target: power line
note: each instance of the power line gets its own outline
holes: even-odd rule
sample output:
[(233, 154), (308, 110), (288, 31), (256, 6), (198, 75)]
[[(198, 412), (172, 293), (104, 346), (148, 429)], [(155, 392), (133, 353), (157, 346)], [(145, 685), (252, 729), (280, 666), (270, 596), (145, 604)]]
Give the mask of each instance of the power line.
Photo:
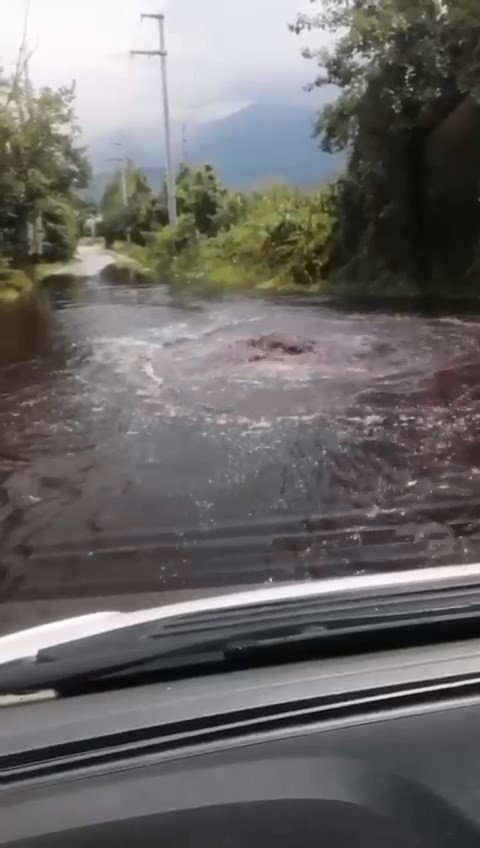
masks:
[(175, 178), (174, 174), (171, 139), (167, 70), (167, 55), (165, 35), (165, 16), (162, 14), (141, 14), (141, 20), (148, 19), (152, 19), (158, 21), (159, 31), (160, 50), (131, 50), (132, 57), (138, 55), (143, 55), (148, 57), (159, 56), (161, 68), (164, 123), (165, 147), (165, 153), (167, 177), (167, 187), (169, 222), (171, 225), (175, 225), (177, 221), (177, 212)]

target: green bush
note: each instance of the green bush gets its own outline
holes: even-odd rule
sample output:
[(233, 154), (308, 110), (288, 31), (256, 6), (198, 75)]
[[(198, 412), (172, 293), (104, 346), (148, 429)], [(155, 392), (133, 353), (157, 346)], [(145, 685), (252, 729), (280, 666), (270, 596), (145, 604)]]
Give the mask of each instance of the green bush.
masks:
[(220, 182), (213, 167), (207, 164), (202, 167), (192, 168), (184, 164), (180, 167), (176, 180), (177, 207), (180, 216), (188, 216), (193, 219), (195, 228), (199, 234), (209, 237), (215, 236), (223, 226), (229, 223), (225, 221), (227, 189)]
[(312, 286), (322, 280), (328, 259), (328, 251), (332, 228), (332, 216), (329, 204), (329, 194), (327, 190), (306, 194), (296, 191), (286, 192), (284, 198), (278, 198), (277, 192), (273, 193), (276, 210), (268, 208), (270, 199), (267, 195), (267, 210), (266, 233), (261, 249), (272, 271), (281, 278), (296, 285)]
[(327, 191), (318, 191), (310, 194), (281, 186), (258, 192), (243, 202), (242, 218), (227, 229), (221, 229), (215, 237), (207, 238), (199, 234), (191, 217), (182, 216), (176, 228), (166, 228), (156, 236), (152, 251), (153, 267), (161, 275), (169, 274), (187, 279), (202, 278), (217, 285), (246, 287), (267, 283), (280, 287), (291, 285), (310, 286), (320, 283), (328, 256), (328, 248), (332, 227), (332, 218), (329, 206), (329, 195)]
[(190, 283), (200, 281), (227, 288), (260, 286), (278, 288), (293, 286), (308, 287), (317, 286), (323, 282), (329, 258), (330, 241), (335, 218), (332, 188), (325, 188), (307, 192), (283, 185), (272, 185), (249, 194), (228, 192), (221, 185), (211, 167), (192, 169), (182, 166), (177, 181), (179, 217), (175, 227), (165, 226), (145, 235), (140, 257), (133, 252), (139, 249), (132, 245), (123, 248), (124, 252), (151, 269), (161, 279)]
[(191, 256), (196, 254), (199, 235), (196, 230), (194, 216), (190, 214), (184, 214), (179, 216), (176, 226), (167, 226), (159, 230), (151, 239), (148, 245), (147, 253), (151, 267), (161, 276), (175, 276), (178, 269), (177, 267), (179, 263), (188, 261)]
[(43, 226), (45, 234), (42, 258), (45, 262), (66, 261), (74, 256), (79, 235), (79, 217), (73, 205), (63, 199), (50, 198), (43, 204), (42, 213)]
[(20, 298), (30, 293), (33, 287), (32, 281), (23, 270), (11, 268), (4, 264), (0, 264), (0, 304), (15, 302)]

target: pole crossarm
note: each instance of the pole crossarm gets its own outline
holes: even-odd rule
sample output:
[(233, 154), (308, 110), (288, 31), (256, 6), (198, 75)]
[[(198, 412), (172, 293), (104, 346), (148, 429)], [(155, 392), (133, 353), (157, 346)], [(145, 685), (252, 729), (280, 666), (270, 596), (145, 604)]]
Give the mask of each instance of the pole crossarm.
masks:
[(152, 56), (168, 56), (167, 51), (153, 50), (131, 50), (130, 52), (131, 56), (142, 55), (151, 57)]

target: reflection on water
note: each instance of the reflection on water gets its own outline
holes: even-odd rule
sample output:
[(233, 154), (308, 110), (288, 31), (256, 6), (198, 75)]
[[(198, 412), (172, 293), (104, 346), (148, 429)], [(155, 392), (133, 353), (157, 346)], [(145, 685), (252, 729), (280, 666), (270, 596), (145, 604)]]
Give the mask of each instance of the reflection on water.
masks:
[[(25, 305), (0, 312), (0, 529), (3, 549), (2, 600), (12, 602), (85, 596), (85, 609), (93, 596), (293, 579), (385, 568), (471, 560), (478, 557), (480, 470), (478, 407), (480, 378), (480, 323), (472, 319), (339, 312), (315, 303), (265, 302), (255, 299), (212, 301), (175, 298), (162, 288), (108, 286), (97, 279), (68, 288), (65, 284)], [(313, 342), (290, 356), (277, 349), (253, 358), (249, 340), (271, 334)]]
[(0, 363), (2, 367), (27, 361), (49, 352), (52, 342), (51, 330), (52, 318), (52, 310), (50, 300), (45, 292), (41, 292), (37, 298), (24, 301), (15, 306), (9, 305), (3, 306), (0, 312)]

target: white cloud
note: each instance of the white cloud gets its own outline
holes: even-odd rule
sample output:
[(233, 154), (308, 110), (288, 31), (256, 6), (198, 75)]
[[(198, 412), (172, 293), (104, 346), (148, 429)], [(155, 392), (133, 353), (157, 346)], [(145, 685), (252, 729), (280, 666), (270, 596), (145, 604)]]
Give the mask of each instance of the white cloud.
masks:
[[(279, 89), (289, 78), (300, 88), (313, 72), (300, 55), (301, 41), (288, 31), (287, 25), (303, 7), (311, 8), (307, 0), (31, 0), (29, 40), (35, 51), (32, 61), (32, 76), (37, 83), (56, 85), (76, 79), (79, 116), (88, 137), (111, 128), (159, 124), (160, 106), (159, 68), (157, 60), (143, 58), (129, 59), (130, 48), (157, 49), (158, 37), (153, 20), (140, 24), (140, 12), (166, 12), (172, 113), (180, 120), (205, 119), (221, 112), (231, 111), (247, 90), (264, 87), (270, 80)], [(23, 0), (0, 0), (0, 61), (7, 66), (13, 62), (22, 31)]]

